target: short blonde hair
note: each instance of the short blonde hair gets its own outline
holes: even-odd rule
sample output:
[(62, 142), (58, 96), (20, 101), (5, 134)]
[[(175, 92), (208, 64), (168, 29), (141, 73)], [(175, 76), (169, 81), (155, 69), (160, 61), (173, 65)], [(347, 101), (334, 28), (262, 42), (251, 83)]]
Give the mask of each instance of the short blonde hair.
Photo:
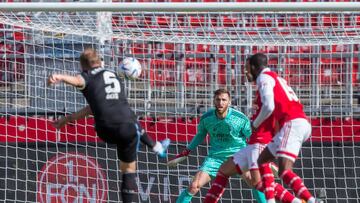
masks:
[(80, 63), (83, 69), (89, 69), (100, 66), (101, 64), (101, 59), (96, 50), (92, 48), (86, 48), (83, 52), (80, 57)]

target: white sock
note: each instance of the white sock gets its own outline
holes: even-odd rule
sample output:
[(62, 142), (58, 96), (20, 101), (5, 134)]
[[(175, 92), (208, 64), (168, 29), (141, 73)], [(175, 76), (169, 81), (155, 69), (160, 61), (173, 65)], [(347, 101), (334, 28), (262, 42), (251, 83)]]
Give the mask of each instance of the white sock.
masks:
[(302, 203), (302, 201), (300, 199), (296, 198), (294, 198), (291, 203)]
[(267, 203), (276, 203), (275, 199), (273, 198), (274, 199), (269, 199), (268, 198)]
[(309, 203), (315, 203), (315, 199), (316, 198), (312, 197), (306, 202)]
[(158, 140), (153, 148), (153, 151), (157, 153), (159, 153), (163, 151), (163, 147), (161, 143), (160, 143)]

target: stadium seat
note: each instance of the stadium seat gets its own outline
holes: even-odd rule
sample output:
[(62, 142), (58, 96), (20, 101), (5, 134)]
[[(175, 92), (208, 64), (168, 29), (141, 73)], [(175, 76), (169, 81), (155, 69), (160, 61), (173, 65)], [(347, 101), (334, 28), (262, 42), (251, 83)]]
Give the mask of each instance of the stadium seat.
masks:
[(330, 15), (325, 15), (321, 16), (319, 24), (319, 26), (326, 27), (335, 27), (339, 26), (339, 22), (338, 15), (333, 14), (335, 15), (328, 14)]
[(170, 27), (172, 22), (172, 17), (170, 16), (156, 16), (156, 22), (159, 27)]
[[(221, 85), (225, 85), (227, 84), (226, 79), (227, 81), (226, 67), (227, 63), (224, 58), (219, 58), (217, 63), (218, 65), (218, 84)], [(235, 73), (234, 66), (232, 66), (231, 69), (231, 73), (228, 73), (232, 75), (231, 80), (231, 84), (234, 85), (235, 85), (236, 81), (235, 80)]]
[(307, 18), (305, 16), (301, 15), (290, 15), (285, 18), (286, 20), (285, 19), (286, 25), (284, 26), (297, 27), (303, 27), (307, 24), (306, 23)]
[(352, 63), (353, 64), (352, 71), (352, 79), (353, 85), (355, 85), (359, 83), (360, 79), (359, 77), (358, 79), (359, 68), (360, 64), (359, 63), (359, 59), (355, 57), (354, 56)]
[(134, 27), (138, 27), (139, 23), (138, 19), (135, 17), (130, 15), (128, 16), (122, 16), (122, 18), (119, 23), (118, 22), (119, 27), (130, 27), (128, 28)]
[(151, 52), (151, 48), (149, 51), (149, 45), (146, 43), (132, 43), (129, 48), (129, 50), (130, 50), (132, 54), (145, 54), (149, 53), (150, 50)]
[(228, 16), (221, 16), (221, 22), (223, 27), (236, 27), (238, 23), (239, 19), (234, 17)]
[(190, 86), (204, 86), (209, 85), (210, 79), (210, 66), (209, 62), (204, 59), (196, 59), (198, 60), (191, 59), (187, 59), (185, 62), (185, 68), (186, 66), (184, 79), (185, 85)]
[(312, 53), (313, 49), (313, 47), (311, 46), (290, 46), (292, 47), (287, 47), (287, 50), (285, 50), (289, 53)]
[(254, 46), (252, 50), (253, 53), (278, 53), (279, 51), (279, 47), (277, 46)]
[(208, 52), (207, 53), (211, 52), (211, 45), (203, 44), (197, 44), (196, 47), (196, 52), (204, 53)]
[(174, 86), (175, 84), (175, 66), (175, 62), (174, 60), (170, 60), (153, 59), (150, 63), (150, 77), (151, 85), (154, 86), (154, 85), (161, 86)]
[(320, 84), (324, 84), (337, 85), (343, 84), (343, 75), (340, 73), (343, 73), (345, 66), (343, 65), (345, 65), (342, 59), (340, 58), (335, 59), (335, 58), (330, 59), (322, 58), (320, 61)]
[(204, 17), (194, 16), (189, 16), (188, 19), (189, 25), (192, 27), (198, 27), (206, 25), (204, 24), (209, 25), (216, 26), (217, 21), (215, 20), (217, 19), (211, 18), (210, 20)]
[(255, 19), (255, 23), (256, 27), (273, 27), (275, 26), (274, 23), (275, 22), (272, 16), (264, 15), (256, 15), (254, 21)]
[(285, 61), (285, 78), (288, 82), (290, 85), (305, 86), (309, 86), (312, 80), (311, 79), (311, 75), (309, 74), (312, 68), (311, 63), (309, 59), (291, 58), (287, 58)]

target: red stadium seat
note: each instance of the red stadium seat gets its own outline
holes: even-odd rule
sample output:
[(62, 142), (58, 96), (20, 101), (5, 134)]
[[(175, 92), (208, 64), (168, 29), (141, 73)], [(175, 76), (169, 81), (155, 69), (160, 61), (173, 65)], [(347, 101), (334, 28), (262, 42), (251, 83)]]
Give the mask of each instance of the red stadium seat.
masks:
[(203, 44), (197, 44), (196, 47), (196, 51), (202, 53), (206, 53), (207, 51), (207, 53), (211, 52), (211, 45)]
[(305, 86), (309, 86), (312, 80), (311, 79), (311, 75), (310, 73), (312, 69), (311, 62), (309, 59), (289, 58), (287, 58), (285, 62), (285, 78), (290, 85)]
[(173, 86), (175, 85), (176, 77), (175, 61), (171, 60), (167, 60), (155, 59), (150, 61), (150, 75), (151, 85), (154, 86), (154, 85), (159, 86)]
[(294, 27), (303, 27), (307, 24), (306, 23), (307, 18), (305, 16), (301, 15), (290, 15), (292, 16), (288, 16), (284, 19), (286, 19), (285, 23), (286, 21), (287, 26)]
[(144, 54), (149, 53), (150, 50), (151, 52), (151, 48), (149, 51), (149, 46), (148, 44), (144, 42), (145, 43), (134, 43), (130, 44), (129, 48), (128, 48), (131, 52), (131, 54)]
[(358, 77), (359, 65), (360, 65), (359, 63), (359, 59), (357, 58), (353, 58), (353, 63), (352, 61), (353, 66), (352, 69), (353, 67), (352, 74), (352, 81), (353, 85), (359, 84), (357, 85), (359, 85), (360, 78), (356, 78)]
[(185, 75), (184, 79), (185, 85), (190, 86), (205, 86), (209, 85), (210, 81), (210, 66), (209, 62), (204, 59), (187, 59), (185, 62), (185, 67), (186, 67), (185, 71)]
[(170, 16), (156, 16), (156, 21), (157, 25), (159, 25), (161, 27), (170, 27), (172, 22), (172, 17)]
[(156, 54), (163, 54), (170, 53), (174, 53), (175, 49), (175, 44), (173, 43), (161, 43), (160, 46), (160, 48), (158, 48), (155, 50)]
[(343, 84), (343, 77), (342, 73), (344, 72), (345, 68), (345, 64), (342, 59), (328, 59), (322, 58), (320, 61), (320, 84), (323, 84), (328, 85), (326, 84), (335, 85), (339, 85)]
[(321, 16), (321, 19), (319, 23), (320, 26), (333, 27), (339, 26), (339, 22), (338, 15), (333, 14), (335, 15), (328, 14), (330, 15), (325, 15)]
[(278, 53), (279, 51), (279, 47), (277, 46), (254, 46), (252, 51), (254, 52), (252, 53)]
[(213, 18), (209, 19), (205, 17), (194, 16), (190, 16), (188, 17), (189, 25), (193, 27), (197, 27), (201, 26), (208, 25), (216, 26), (216, 19)]
[(293, 47), (288, 47), (287, 52), (292, 53), (312, 53), (313, 49), (313, 47), (311, 46), (291, 46)]
[(128, 15), (130, 16), (122, 16), (122, 18), (118, 25), (120, 26), (118, 27), (138, 27), (139, 23), (139, 20), (134, 16)]
[(227, 27), (236, 27), (238, 23), (239, 19), (234, 17), (228, 16), (221, 16), (222, 20), (221, 18), (222, 26)]
[(255, 18), (255, 25), (258, 27), (274, 27), (274, 18), (273, 20), (272, 16), (262, 15), (256, 15)]
[[(227, 63), (224, 58), (219, 58), (217, 62), (218, 66), (218, 84), (222, 85), (226, 85), (227, 83), (226, 81), (227, 75), (226, 73)], [(235, 71), (234, 67), (235, 68), (234, 64), (231, 61), (231, 73), (227, 73), (230, 74), (231, 74), (231, 83), (232, 85), (236, 85)]]

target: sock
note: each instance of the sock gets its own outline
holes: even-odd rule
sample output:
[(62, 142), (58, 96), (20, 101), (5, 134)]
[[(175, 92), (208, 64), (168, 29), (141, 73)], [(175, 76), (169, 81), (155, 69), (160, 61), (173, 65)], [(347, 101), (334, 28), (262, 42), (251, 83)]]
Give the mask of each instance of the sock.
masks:
[(218, 172), (216, 177), (211, 185), (211, 187), (208, 191), (205, 198), (204, 203), (213, 203), (218, 202), (225, 190), (225, 188), (228, 182), (229, 177), (220, 172)]
[(292, 188), (297, 197), (298, 197), (307, 201), (313, 196), (311, 194), (305, 185), (303, 183), (302, 179), (293, 172), (294, 171), (289, 170), (285, 170), (281, 175), (281, 178), (284, 182), (286, 184), (291, 188)]
[(176, 201), (176, 203), (190, 203), (193, 196), (191, 193), (190, 194), (186, 188), (185, 190), (183, 190), (181, 194), (179, 196)]
[(155, 141), (150, 138), (147, 134), (144, 129), (141, 129), (141, 134), (140, 138), (141, 142), (142, 142), (147, 146), (151, 148), (153, 148), (155, 145), (156, 144)]
[(295, 199), (294, 195), (293, 195), (281, 185), (277, 183), (275, 183), (275, 198), (281, 202), (284, 203), (289, 203), (293, 202), (294, 198)]
[(266, 199), (264, 193), (260, 192), (259, 190), (253, 189), (252, 188), (252, 193), (258, 203), (266, 203)]
[(135, 197), (137, 193), (137, 189), (136, 180), (135, 181), (136, 174), (134, 173), (124, 173), (122, 176), (122, 182), (121, 193), (122, 199), (124, 203), (129, 203), (134, 202), (134, 197)]
[(306, 202), (309, 203), (316, 203), (316, 199), (313, 197), (312, 197)]
[[(275, 199), (283, 203), (292, 203), (295, 199), (299, 200), (293, 196), (290, 192), (281, 185), (275, 182), (274, 193), (275, 191)], [(264, 190), (262, 182), (260, 180), (260, 182), (256, 184), (256, 189), (263, 192)]]
[(263, 185), (264, 191), (265, 196), (267, 200), (273, 200), (275, 196), (274, 187), (274, 177), (271, 169), (268, 163), (264, 164), (262, 164), (259, 168), (262, 178)]
[(154, 147), (152, 148), (154, 152), (159, 153), (163, 151), (163, 147), (161, 143), (157, 141)]

